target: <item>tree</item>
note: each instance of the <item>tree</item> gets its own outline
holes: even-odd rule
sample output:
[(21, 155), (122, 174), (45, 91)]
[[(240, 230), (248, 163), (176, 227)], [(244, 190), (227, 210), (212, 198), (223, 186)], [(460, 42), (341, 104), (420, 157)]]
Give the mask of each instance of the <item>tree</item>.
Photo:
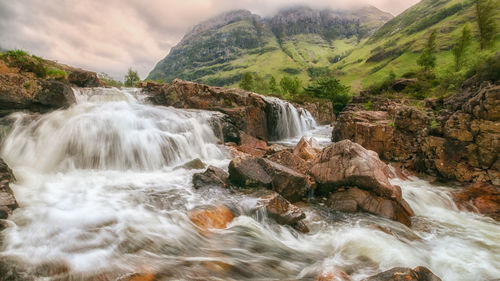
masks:
[(272, 93), (278, 93), (279, 91), (278, 87), (277, 82), (274, 76), (271, 76), (269, 82), (269, 89), (271, 92)]
[(280, 81), (280, 83), (279, 83), (283, 93), (286, 94), (297, 94), (301, 84), (300, 80), (296, 77), (294, 77), (284, 76)]
[(341, 84), (339, 80), (333, 77), (325, 77), (317, 80), (312, 84), (305, 88), (306, 93), (308, 93), (317, 98), (327, 99), (331, 101), (333, 105), (334, 113), (337, 114), (342, 111), (351, 99), (350, 88), (351, 87)]
[(135, 71), (130, 68), (129, 68), (127, 73), (125, 76), (124, 81), (124, 85), (127, 87), (132, 87), (136, 85), (137, 83), (141, 81), (137, 71)]
[(476, 0), (476, 13), (479, 30), (480, 36), (480, 42), (481, 50), (492, 46), (493, 40), (496, 35), (497, 31), (497, 26), (495, 17), (497, 9), (497, 0)]
[(239, 86), (240, 88), (248, 91), (252, 91), (253, 89), (253, 80), (252, 73), (248, 72), (245, 72), (242, 76)]
[(468, 23), (463, 27), (461, 37), (459, 38), (452, 51), (454, 56), (455, 62), (455, 67), (456, 71), (460, 71), (463, 65), (464, 61), (464, 57), (467, 49), (471, 42), (472, 37), (470, 27)]
[(434, 68), (436, 63), (436, 58), (435, 54), (436, 48), (436, 40), (437, 34), (436, 30), (434, 30), (429, 37), (425, 47), (424, 48), (418, 60), (417, 61), (418, 65), (422, 66), (426, 71)]

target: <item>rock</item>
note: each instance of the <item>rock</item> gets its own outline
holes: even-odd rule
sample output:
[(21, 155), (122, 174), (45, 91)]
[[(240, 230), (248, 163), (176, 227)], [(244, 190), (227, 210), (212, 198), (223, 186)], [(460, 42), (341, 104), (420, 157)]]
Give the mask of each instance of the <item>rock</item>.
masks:
[(68, 76), (68, 80), (70, 83), (79, 87), (97, 87), (104, 86), (104, 83), (100, 80), (95, 72), (86, 71), (81, 69), (73, 68), (69, 68), (70, 72)]
[(307, 196), (310, 187), (306, 176), (284, 166), (266, 159), (248, 156), (244, 156), (232, 160), (229, 165), (230, 182), (236, 186), (245, 187), (262, 187), (276, 191), (289, 201), (296, 202)]
[(19, 207), (17, 202), (12, 191), (9, 186), (9, 183), (15, 180), (14, 176), (13, 176), (12, 172), (5, 162), (0, 158), (0, 219), (6, 219), (15, 209)]
[(59, 81), (53, 80), (45, 80), (42, 84), (42, 89), (35, 97), (35, 101), (40, 104), (47, 107), (52, 108), (60, 108), (67, 107), (76, 102), (76, 99), (73, 91), (69, 85)]
[(435, 275), (428, 269), (420, 266), (413, 269), (407, 268), (397, 267), (370, 277), (362, 280), (365, 281), (441, 281), (441, 279)]
[(0, 280), (3, 281), (34, 281), (35, 279), (34, 277), (30, 276), (25, 272), (17, 267), (14, 263), (11, 263), (7, 258), (3, 258), (1, 259), (0, 260)]
[(233, 214), (226, 206), (220, 205), (221, 206), (206, 208), (208, 209), (190, 211), (189, 216), (190, 220), (201, 229), (202, 233), (207, 233), (211, 229), (222, 229), (226, 228), (229, 223), (233, 220), (234, 216)]
[(314, 159), (321, 150), (321, 148), (317, 142), (314, 138), (310, 138), (308, 141), (305, 137), (302, 137), (293, 150), (293, 154), (294, 154), (307, 161)]
[[(334, 191), (329, 200), (329, 204), (331, 208), (348, 212), (365, 211), (398, 221), (406, 225), (410, 225), (410, 217), (413, 216), (413, 212), (407, 203), (402, 197), (400, 188), (390, 184), (388, 179), (389, 173), (389, 167), (379, 159), (377, 153), (365, 149), (361, 146), (348, 140), (344, 140), (333, 144), (323, 150), (323, 151), (316, 159), (311, 170), (311, 174), (316, 180), (318, 193), (324, 195)], [(345, 186), (355, 187), (357, 188), (348, 188), (346, 192), (338, 189)]]
[(183, 168), (188, 170), (203, 169), (206, 167), (206, 166), (201, 159), (197, 158), (182, 164), (184, 165), (179, 166), (179, 168)]
[(486, 183), (476, 183), (471, 185), (467, 188), (457, 193), (454, 197), (456, 204), (460, 207), (466, 208), (467, 210), (480, 213), (487, 216), (491, 217), (496, 220), (500, 221), (500, 186), (497, 186)]
[(327, 202), (327, 206), (333, 210), (353, 213), (361, 211), (367, 212), (397, 221), (408, 226), (412, 225), (410, 217), (414, 214), (407, 211), (405, 207), (397, 201), (384, 198), (355, 187), (351, 187), (344, 190), (332, 193)]
[(298, 172), (303, 174), (307, 174), (309, 169), (307, 162), (303, 159), (296, 155), (286, 150), (282, 150), (282, 151), (277, 152), (268, 156), (267, 155), (267, 159), (274, 162), (292, 169)]
[(144, 273), (140, 274), (135, 274), (131, 276), (128, 280), (129, 281), (154, 281), (156, 276), (152, 273)]
[(302, 105), (296, 105), (296, 107), (301, 107), (310, 112), (313, 117), (319, 125), (328, 125), (333, 123), (336, 119), (336, 117), (333, 111), (333, 104), (330, 102), (316, 102), (312, 103), (306, 103)]
[(401, 78), (396, 80), (395, 80), (392, 85), (393, 90), (397, 91), (395, 92), (400, 92), (407, 88), (409, 86), (413, 85), (418, 82), (418, 79), (416, 78)]
[(322, 272), (316, 279), (316, 281), (351, 281), (350, 277), (344, 272), (341, 270), (337, 268), (333, 268), (332, 270)]
[(196, 189), (204, 187), (220, 187), (225, 188), (229, 187), (229, 174), (225, 171), (219, 168), (213, 166), (209, 166), (205, 172), (201, 173), (197, 173), (193, 175), (193, 184)]
[(318, 184), (318, 191), (323, 194), (333, 191), (336, 187), (345, 186), (357, 186), (363, 189), (371, 191), (383, 197), (392, 198), (397, 200), (401, 198), (401, 193), (400, 189), (390, 184), (388, 180), (389, 168), (385, 163), (380, 160), (377, 154), (373, 151), (364, 149), (361, 145), (348, 140), (344, 140), (333, 144), (323, 150), (322, 152), (314, 162), (311, 172)]
[(238, 129), (245, 132), (249, 135), (264, 140), (268, 140), (268, 126), (266, 112), (266, 102), (260, 95), (242, 90), (217, 87), (211, 87), (206, 85), (175, 79), (169, 84), (148, 82), (143, 89), (149, 96), (149, 99), (152, 103), (166, 106), (173, 106), (179, 108), (187, 108), (219, 111), (229, 116)]
[(225, 114), (219, 113), (213, 117), (210, 121), (215, 134), (221, 141), (223, 143), (234, 142), (232, 143), (241, 144), (240, 136), (240, 132), (237, 126), (229, 116)]
[(277, 193), (269, 190), (264, 192), (260, 195), (260, 199), (257, 207), (265, 209), (269, 216), (273, 219), (278, 223), (284, 225), (292, 225), (296, 223), (305, 218), (305, 214), (301, 209), (294, 205)]
[(478, 93), (468, 100), (463, 106), (463, 110), (468, 113), (472, 114), (475, 118), (493, 121), (500, 121), (500, 85), (488, 85), (488, 86), (481, 88)]
[(256, 157), (262, 157), (266, 154), (267, 144), (266, 142), (258, 139), (247, 134), (243, 132), (240, 132), (240, 135), (241, 145), (237, 147), (238, 150)]

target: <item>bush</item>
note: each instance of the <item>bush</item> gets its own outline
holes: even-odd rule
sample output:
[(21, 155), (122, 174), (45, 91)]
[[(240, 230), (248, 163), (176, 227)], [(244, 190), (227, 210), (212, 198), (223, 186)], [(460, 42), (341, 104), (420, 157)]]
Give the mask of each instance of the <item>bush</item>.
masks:
[(350, 93), (350, 87), (341, 84), (339, 80), (335, 78), (331, 77), (324, 77), (314, 82), (306, 88), (305, 87), (305, 92), (308, 93), (314, 97), (323, 99), (327, 99), (332, 102), (335, 114), (340, 113), (349, 102), (352, 97)]
[(52, 78), (54, 78), (58, 80), (63, 80), (67, 78), (67, 73), (63, 70), (57, 68), (51, 67), (50, 66), (47, 70), (47, 75)]
[(135, 71), (130, 68), (129, 69), (124, 79), (124, 85), (127, 87), (133, 87), (135, 86), (141, 81), (137, 71)]

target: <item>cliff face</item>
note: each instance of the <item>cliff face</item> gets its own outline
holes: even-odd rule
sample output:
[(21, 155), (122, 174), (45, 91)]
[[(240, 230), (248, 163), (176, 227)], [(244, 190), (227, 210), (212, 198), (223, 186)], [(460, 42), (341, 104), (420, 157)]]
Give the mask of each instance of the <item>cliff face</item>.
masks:
[[(246, 71), (253, 71), (253, 66), (259, 67), (259, 74), (280, 76), (289, 72), (301, 72), (306, 75), (309, 62), (318, 66), (328, 62), (328, 58), (334, 56), (333, 51), (336, 47), (335, 40), (354, 38), (353, 44), (370, 34), (384, 23), (389, 20), (392, 16), (373, 7), (365, 7), (361, 9), (349, 11), (317, 10), (301, 7), (281, 11), (271, 18), (263, 18), (245, 10), (232, 11), (208, 20), (196, 26), (184, 36), (180, 43), (171, 50), (167, 57), (158, 63), (149, 75), (148, 79), (162, 79), (168, 81), (178, 78), (211, 84), (220, 86), (233, 84), (240, 79), (242, 73)], [(276, 68), (269, 67), (270, 63), (276, 63)]]

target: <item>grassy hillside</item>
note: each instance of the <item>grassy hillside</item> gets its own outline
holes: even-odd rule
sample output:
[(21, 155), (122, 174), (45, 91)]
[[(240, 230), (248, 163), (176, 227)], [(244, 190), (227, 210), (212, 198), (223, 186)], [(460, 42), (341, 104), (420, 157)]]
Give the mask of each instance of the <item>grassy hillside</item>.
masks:
[[(432, 30), (437, 30), (437, 60), (435, 72), (438, 77), (443, 77), (454, 74), (454, 62), (453, 55), (451, 50), (456, 43), (461, 34), (461, 30), (466, 23), (470, 24), (474, 38), (479, 38), (474, 1), (468, 0), (423, 0), (384, 25), (374, 35), (352, 50), (347, 57), (334, 64), (333, 68), (338, 70), (340, 80), (358, 90), (386, 79), (392, 72), (398, 77), (408, 73), (415, 72), (419, 69), (416, 62)], [(480, 59), (490, 56), (500, 49), (500, 41), (497, 34), (495, 45), (488, 50), (480, 51), (478, 40), (474, 40), (470, 48), (466, 64), (470, 66)], [(497, 13), (497, 23), (500, 19), (500, 9)]]
[(147, 78), (155, 80), (159, 79), (167, 81), (178, 78), (222, 86), (236, 86), (245, 72), (254, 72), (267, 79), (273, 76), (278, 80), (287, 75), (296, 76), (305, 84), (322, 73), (328, 72), (333, 62), (359, 44), (360, 40), (366, 38), (391, 18), (391, 16), (373, 7), (367, 7), (352, 11), (315, 10), (303, 7), (283, 11), (271, 19), (263, 19), (245, 10), (230, 12), (209, 20), (193, 28), (176, 47), (172, 48), (168, 56), (157, 64)]

